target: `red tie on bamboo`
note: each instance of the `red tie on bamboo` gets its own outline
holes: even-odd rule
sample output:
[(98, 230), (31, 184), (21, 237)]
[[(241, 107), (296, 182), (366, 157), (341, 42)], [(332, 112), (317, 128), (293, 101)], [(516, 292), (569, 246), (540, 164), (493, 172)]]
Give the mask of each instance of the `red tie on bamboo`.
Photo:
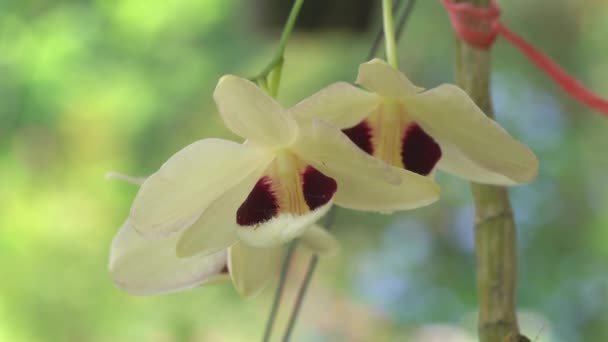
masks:
[(506, 39), (509, 43), (517, 48), (541, 70), (545, 73), (569, 95), (578, 101), (599, 112), (608, 115), (608, 100), (602, 98), (589, 90), (548, 57), (539, 51), (505, 26), (499, 19), (501, 12), (496, 0), (491, 0), (489, 7), (476, 7), (467, 3), (457, 3), (453, 0), (441, 0), (447, 10), (454, 30), (460, 39), (472, 46), (486, 50), (490, 48), (499, 34)]

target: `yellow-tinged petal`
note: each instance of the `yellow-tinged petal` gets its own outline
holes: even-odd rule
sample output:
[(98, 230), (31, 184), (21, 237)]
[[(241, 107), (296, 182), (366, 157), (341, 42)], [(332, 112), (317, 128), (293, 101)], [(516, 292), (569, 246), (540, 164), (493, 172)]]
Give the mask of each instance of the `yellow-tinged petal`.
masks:
[[(456, 170), (460, 176), (476, 181), (500, 184), (505, 184), (504, 179), (495, 179), (492, 175), (500, 174), (509, 179), (514, 183), (522, 183), (531, 181), (536, 177), (539, 164), (537, 158), (529, 148), (512, 137), (493, 120), (487, 117), (463, 90), (453, 85), (446, 84), (403, 100), (411, 116), (425, 131), (443, 145), (449, 146), (445, 151), (450, 154), (450, 149), (457, 149), (462, 155), (448, 156), (443, 157), (446, 161), (442, 164), (448, 170)], [(476, 166), (464, 165), (468, 162), (472, 162)], [(486, 173), (480, 174), (484, 169)]]
[(387, 164), (373, 157), (362, 151), (343, 134), (336, 126), (332, 125), (321, 119), (314, 119), (309, 126), (302, 130), (300, 137), (293, 146), (293, 151), (297, 154), (304, 160), (315, 167), (320, 164), (325, 165), (330, 164), (329, 168), (336, 169), (341, 173), (356, 173), (370, 176), (394, 184), (399, 184), (400, 180), (399, 176), (392, 171)]
[(195, 222), (206, 207), (253, 172), (263, 166), (269, 163), (273, 156), (268, 150), (219, 139), (205, 139), (196, 142), (186, 147), (174, 155), (155, 173), (146, 179), (135, 198), (131, 210), (130, 218), (134, 228), (143, 234), (158, 235), (166, 235), (189, 226)]
[(354, 126), (370, 114), (378, 106), (380, 99), (378, 95), (360, 89), (345, 82), (337, 82), (323, 89), (297, 104), (288, 111), (295, 119), (304, 124), (310, 123), (315, 118), (320, 118), (338, 127), (342, 128)]
[(405, 96), (415, 94), (425, 89), (416, 86), (402, 73), (391, 66), (383, 60), (376, 58), (360, 65), (356, 83), (382, 96), (386, 97), (399, 98)]
[(237, 239), (236, 229), (239, 227), (236, 220), (237, 211), (239, 207), (244, 201), (266, 168), (266, 165), (263, 166), (251, 173), (238, 184), (228, 191), (214, 202), (204, 211), (196, 222), (182, 233), (177, 245), (177, 254), (181, 257), (187, 257), (199, 254), (209, 254), (217, 251), (234, 243)]
[(338, 190), (335, 197), (335, 203), (340, 206), (352, 209), (366, 211), (375, 211), (385, 213), (390, 213), (394, 211), (414, 209), (428, 205), (433, 203), (439, 199), (440, 190), (438, 185), (430, 178), (399, 168), (391, 166), (391, 169), (400, 177), (401, 181), (399, 185), (395, 186), (378, 179), (372, 179), (358, 175), (346, 174), (341, 178), (335, 178), (338, 182)]
[(326, 229), (316, 224), (308, 228), (300, 238), (300, 243), (312, 252), (321, 256), (327, 257), (335, 255), (339, 251), (340, 247), (338, 242), (333, 235), (331, 235)]
[(462, 152), (452, 145), (448, 143), (443, 143), (439, 142), (443, 154), (438, 164), (438, 168), (442, 170), (457, 176), (480, 183), (499, 185), (512, 185), (517, 183), (512, 180), (499, 173), (493, 172), (481, 166), (465, 156)]
[(294, 150), (305, 160), (324, 174), (336, 180), (338, 187), (334, 199), (334, 203), (340, 206), (357, 210), (387, 212), (416, 208), (432, 203), (439, 198), (439, 187), (432, 179), (389, 165), (367, 154), (361, 150), (336, 128), (319, 120), (315, 120), (310, 131), (303, 131), (302, 138), (298, 140), (294, 146)]
[(297, 137), (298, 129), (295, 120), (272, 98), (252, 82), (232, 75), (222, 76), (218, 83), (213, 96), (226, 126), (235, 133), (244, 138), (270, 146), (287, 146)]
[(242, 296), (249, 298), (257, 295), (278, 272), (284, 248), (282, 246), (269, 248), (260, 248), (252, 247), (242, 242), (238, 242), (229, 249), (228, 260), (228, 265), (233, 283), (238, 293)]
[(143, 237), (137, 233), (127, 221), (121, 228), (112, 243), (110, 254), (109, 269), (111, 277), (117, 286), (132, 294), (146, 295), (173, 292), (191, 288), (221, 277), (221, 273), (227, 264), (227, 251), (223, 250), (214, 254), (206, 256), (200, 255), (189, 258), (177, 258), (175, 251), (179, 233), (165, 239), (150, 240)]

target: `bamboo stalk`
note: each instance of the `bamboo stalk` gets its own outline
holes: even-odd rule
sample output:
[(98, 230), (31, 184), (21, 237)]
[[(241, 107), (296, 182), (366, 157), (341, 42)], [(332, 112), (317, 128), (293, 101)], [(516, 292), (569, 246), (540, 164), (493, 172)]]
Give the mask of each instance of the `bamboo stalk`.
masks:
[[(479, 304), (478, 329), (480, 342), (517, 342), (530, 341), (525, 337), (520, 335), (516, 315), (517, 248), (516, 243), (516, 228), (507, 188), (471, 183), (472, 193), (475, 205), (475, 245), (477, 265), (477, 281)], [(489, 117), (494, 118), (490, 93), (490, 63), (491, 57), (489, 51), (477, 49), (458, 40), (456, 54), (456, 77), (459, 84)], [(478, 6), (487, 6), (490, 0), (462, 0)]]

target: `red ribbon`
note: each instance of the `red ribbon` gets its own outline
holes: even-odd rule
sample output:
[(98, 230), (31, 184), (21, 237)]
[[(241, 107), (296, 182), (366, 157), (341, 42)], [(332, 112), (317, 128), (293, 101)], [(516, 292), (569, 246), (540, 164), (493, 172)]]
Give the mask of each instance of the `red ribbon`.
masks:
[(499, 19), (501, 12), (496, 0), (491, 0), (489, 7), (476, 7), (468, 3), (457, 3), (453, 0), (441, 0), (447, 11), (454, 30), (460, 39), (472, 46), (485, 50), (490, 48), (499, 34), (506, 39), (509, 43), (517, 48), (532, 62), (547, 75), (570, 96), (589, 107), (608, 116), (608, 101), (592, 92), (570, 75), (552, 60), (505, 26)]

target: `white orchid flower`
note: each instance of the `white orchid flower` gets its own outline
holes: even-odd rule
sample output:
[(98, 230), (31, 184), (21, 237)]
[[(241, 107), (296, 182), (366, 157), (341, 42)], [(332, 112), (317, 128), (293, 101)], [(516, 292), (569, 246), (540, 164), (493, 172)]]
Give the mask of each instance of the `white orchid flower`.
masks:
[[(227, 250), (222, 250), (210, 255), (200, 255), (189, 258), (178, 258), (176, 254), (176, 244), (179, 238), (178, 233), (164, 239), (146, 239), (136, 232), (128, 220), (122, 226), (112, 242), (109, 259), (109, 270), (112, 279), (117, 286), (132, 294), (139, 295), (146, 295), (175, 292), (192, 288), (208, 283), (229, 279), (227, 265)], [(118, 180), (139, 186), (145, 181), (146, 177), (135, 177), (116, 172), (110, 172), (106, 175), (106, 179)]]
[[(273, 249), (274, 253), (267, 253), (263, 250), (248, 247), (246, 243), (232, 251), (233, 246), (208, 255), (200, 253), (191, 257), (179, 258), (176, 253), (177, 243), (181, 237), (179, 233), (160, 239), (151, 239), (143, 237), (126, 221), (113, 240), (110, 252), (109, 267), (111, 278), (117, 286), (129, 293), (137, 295), (149, 295), (175, 292), (230, 279), (240, 282), (234, 284), (241, 294), (246, 297), (254, 296), (262, 290), (267, 281), (273, 277), (279, 267), (282, 248)], [(312, 225), (300, 238), (300, 243), (312, 252), (321, 256), (331, 256), (339, 249), (337, 240), (319, 225)], [(228, 255), (231, 255), (231, 267), (228, 266)], [(232, 277), (231, 272), (240, 272)]]
[[(137, 295), (148, 295), (181, 291), (207, 284), (220, 282), (230, 279), (228, 264), (229, 247), (209, 255), (200, 253), (191, 257), (181, 258), (176, 255), (177, 243), (182, 236), (178, 233), (164, 238), (154, 239), (145, 238), (135, 231), (128, 219), (123, 225), (113, 240), (110, 251), (109, 264), (110, 275), (116, 285), (129, 293)], [(300, 243), (312, 252), (321, 256), (331, 256), (339, 249), (338, 242), (324, 229), (317, 225), (312, 225), (300, 238)], [(240, 265), (231, 269), (254, 272), (247, 277), (258, 277), (262, 283), (269, 278), (277, 267), (278, 258), (269, 259), (266, 268), (263, 260), (241, 259), (243, 254), (233, 256)], [(109, 172), (105, 178), (121, 180), (136, 185), (142, 185), (146, 177), (134, 177), (115, 172)], [(254, 295), (262, 288), (248, 289), (249, 283), (240, 284), (248, 297)]]
[(448, 83), (426, 91), (412, 84), (403, 74), (378, 58), (361, 65), (356, 83), (370, 91), (358, 89), (342, 82), (331, 85), (291, 109), (302, 119), (319, 117), (341, 128), (348, 137), (364, 151), (394, 166), (403, 168), (422, 175), (431, 175), (436, 167), (453, 174), (475, 182), (502, 185), (510, 185), (528, 182), (536, 177), (539, 163), (533, 152), (526, 146), (517, 141), (493, 120), (487, 117), (462, 89)]
[(293, 110), (291, 114), (250, 81), (234, 76), (223, 76), (213, 95), (226, 126), (247, 141), (241, 144), (219, 139), (204, 139), (191, 144), (174, 155), (155, 173), (145, 180), (133, 201), (128, 223), (143, 236), (161, 238), (177, 233), (176, 242), (177, 257), (185, 258), (212, 254), (229, 247), (228, 266), (234, 284), (241, 295), (249, 296), (258, 292), (277, 271), (277, 265), (280, 261), (284, 243), (301, 235), (330, 209), (332, 203), (348, 208), (370, 211), (386, 212), (416, 208), (436, 201), (439, 194), (439, 187), (431, 179), (386, 164), (361, 151), (337, 128), (322, 121), (306, 118)]
[(128, 219), (113, 240), (110, 252), (109, 268), (111, 277), (117, 286), (132, 294), (145, 295), (174, 292), (193, 288), (215, 280), (226, 279), (228, 274), (227, 263), (227, 249), (221, 250), (209, 255), (199, 255), (188, 258), (178, 258), (176, 254), (176, 247), (179, 237), (179, 233), (162, 239), (146, 239), (133, 229)]

